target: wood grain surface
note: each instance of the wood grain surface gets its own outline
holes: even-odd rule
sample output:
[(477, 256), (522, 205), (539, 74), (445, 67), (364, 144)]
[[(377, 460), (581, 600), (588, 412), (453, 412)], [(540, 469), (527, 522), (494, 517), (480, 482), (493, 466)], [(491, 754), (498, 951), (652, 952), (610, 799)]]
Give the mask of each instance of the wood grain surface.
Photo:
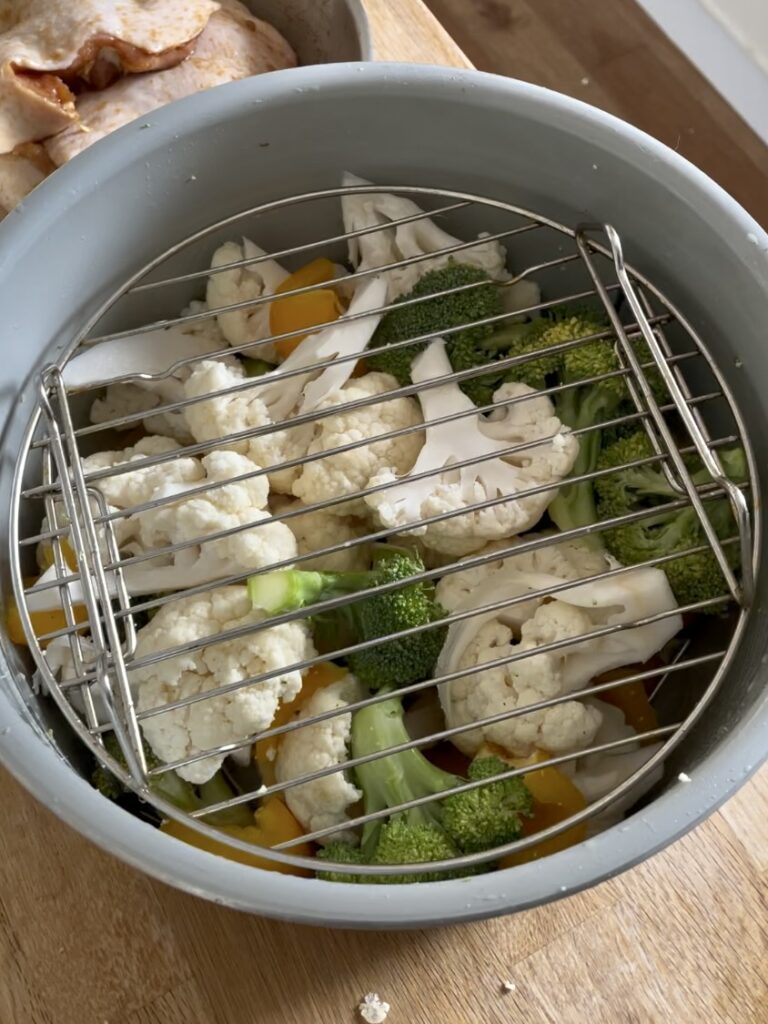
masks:
[(736, 198), (762, 225), (768, 225), (768, 148), (632, 0), (426, 0), (429, 6), (478, 69), (499, 73), (551, 88), (605, 109), (653, 135), (704, 170)]
[[(374, 934), (340, 932), (283, 925), (229, 911), (162, 886), (103, 854), (40, 807), (5, 773), (0, 780), (0, 1024), (344, 1024), (359, 1019), (354, 1008), (364, 992), (377, 991), (392, 1005), (389, 1024), (768, 1024), (768, 770), (764, 770), (721, 810), (681, 842), (638, 868), (589, 892), (511, 918), (430, 932)], [(432, 8), (478, 65), (545, 84), (609, 108), (675, 145), (719, 180), (767, 223), (766, 151), (678, 53), (625, 0), (430, 0)], [(462, 64), (469, 62), (417, 0), (368, 0), (378, 58)], [(515, 992), (502, 992), (505, 979), (515, 983)]]
[[(472, 67), (471, 62), (437, 20), (419, 0), (364, 0), (370, 21), (375, 59), (383, 60), (448, 65), (459, 67)], [(459, 1), (457, 12), (462, 7)]]

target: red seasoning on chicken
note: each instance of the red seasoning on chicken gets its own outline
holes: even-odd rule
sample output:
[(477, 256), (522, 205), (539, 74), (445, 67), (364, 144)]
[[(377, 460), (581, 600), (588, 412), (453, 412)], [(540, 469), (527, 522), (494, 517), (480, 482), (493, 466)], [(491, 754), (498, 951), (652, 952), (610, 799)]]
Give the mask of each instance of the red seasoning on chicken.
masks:
[(19, 145), (13, 153), (0, 154), (0, 220), (21, 202), (23, 198), (56, 168), (42, 145), (35, 143)]
[(75, 92), (83, 88), (103, 88), (125, 74), (168, 68), (185, 59), (193, 50), (196, 40), (220, 5), (212, 0), (21, 0), (0, 0), (0, 154), (12, 151), (18, 144), (40, 140), (65, 128), (77, 119)]
[(87, 92), (78, 97), (76, 103), (77, 119), (67, 129), (46, 142), (46, 148), (54, 164), (61, 165), (99, 139), (127, 123), (173, 101), (212, 87), (242, 78), (297, 65), (296, 55), (286, 40), (270, 25), (253, 16), (238, 0), (222, 0), (219, 11), (215, 12), (197, 42), (194, 52), (182, 63), (170, 69), (136, 77), (125, 77), (102, 92)]

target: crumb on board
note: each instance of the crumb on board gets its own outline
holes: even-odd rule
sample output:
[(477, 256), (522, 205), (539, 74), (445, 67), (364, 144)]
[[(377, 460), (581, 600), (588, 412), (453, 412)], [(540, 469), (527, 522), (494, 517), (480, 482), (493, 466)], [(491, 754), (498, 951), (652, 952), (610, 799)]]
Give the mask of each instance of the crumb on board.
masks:
[(390, 1005), (381, 999), (377, 993), (367, 993), (358, 1006), (358, 1008), (361, 1018), (368, 1024), (383, 1024), (390, 1010)]
[(678, 780), (682, 783), (688, 783), (691, 781), (691, 777), (685, 772), (680, 772), (678, 776)]
[(503, 993), (511, 993), (516, 991), (517, 986), (513, 981), (509, 980), (505, 980), (500, 983)]

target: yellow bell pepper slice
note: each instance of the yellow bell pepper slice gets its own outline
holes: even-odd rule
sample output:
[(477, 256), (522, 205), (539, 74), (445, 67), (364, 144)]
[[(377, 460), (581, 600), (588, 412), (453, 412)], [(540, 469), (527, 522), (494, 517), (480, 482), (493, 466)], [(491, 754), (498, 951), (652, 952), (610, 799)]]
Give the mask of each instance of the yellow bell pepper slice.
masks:
[[(306, 329), (306, 333), (275, 342), (275, 349), (281, 359), (286, 358), (317, 325), (333, 321), (343, 314), (344, 307), (336, 291), (332, 289), (317, 289), (313, 291), (274, 300), (270, 305), (270, 331), (274, 336)], [(335, 277), (335, 266), (328, 258), (318, 258), (287, 277), (275, 291), (276, 296), (291, 290), (333, 281)]]
[[(305, 832), (280, 797), (271, 796), (254, 812), (254, 824), (245, 826), (220, 826), (218, 831), (258, 847), (268, 848), (290, 839), (299, 839)], [(161, 824), (161, 831), (198, 848), (233, 861), (271, 871), (307, 877), (312, 875), (311, 871), (267, 859), (255, 853), (251, 854), (218, 842), (200, 834), (185, 824), (172, 820), (164, 820)], [(312, 857), (314, 850), (313, 845), (308, 842), (290, 848), (290, 852), (299, 856)]]
[[(565, 820), (586, 807), (586, 801), (582, 793), (567, 775), (554, 766), (545, 766), (524, 774), (523, 779), (533, 796), (533, 817), (523, 819), (523, 836), (529, 836)], [(500, 859), (499, 866), (503, 868), (533, 861), (567, 848), (584, 840), (587, 835), (587, 822), (582, 822), (551, 838)], [(495, 755), (511, 766), (518, 768), (536, 765), (547, 760), (550, 755), (543, 751), (538, 750), (528, 758), (513, 757), (501, 748), (489, 744), (482, 747), (479, 755)]]
[[(38, 638), (67, 627), (67, 623), (63, 607), (30, 612), (30, 616), (34, 633)], [(5, 619), (8, 636), (14, 644), (27, 646), (27, 638), (22, 625), (20, 613), (15, 601), (11, 599), (8, 604)], [(69, 569), (73, 571), (77, 571), (77, 562), (68, 540), (63, 540), (61, 544), (63, 557)], [(41, 557), (45, 570), (53, 564), (53, 554), (51, 544), (42, 545)], [(88, 616), (84, 606), (76, 605), (73, 609), (75, 623), (86, 623)], [(31, 587), (37, 582), (37, 578), (24, 580), (25, 587)], [(45, 649), (49, 641), (41, 641), (41, 647)]]
[[(273, 719), (271, 729), (286, 724), (299, 714), (304, 706), (318, 690), (322, 689), (343, 678), (348, 673), (345, 669), (330, 662), (321, 662), (311, 667), (303, 677), (302, 689), (293, 700), (280, 705)], [(254, 746), (253, 757), (258, 767), (263, 784), (269, 786), (276, 782), (274, 763), (283, 733), (257, 742)]]
[[(67, 623), (63, 609), (52, 609), (31, 612), (30, 616), (33, 629), (35, 634), (38, 638), (66, 627)], [(9, 637), (13, 643), (27, 646), (27, 638), (23, 628), (19, 611), (15, 601), (11, 600), (6, 615), (6, 627)], [(86, 623), (88, 616), (85, 607), (77, 604), (73, 609), (75, 621), (79, 623)], [(44, 650), (49, 641), (43, 640), (39, 643)]]
[[(640, 680), (607, 690), (594, 695), (599, 699), (620, 709), (624, 714), (627, 724), (631, 726), (639, 733), (647, 732), (657, 728), (659, 724), (657, 714), (650, 701), (644, 683)], [(613, 673), (607, 673), (598, 678), (597, 682), (606, 682), (632, 673), (625, 668)], [(642, 666), (637, 666), (638, 671), (642, 671)]]
[[(39, 556), (44, 571), (50, 568), (54, 563), (53, 548), (50, 542), (43, 542), (38, 549)], [(61, 543), (61, 547), (62, 555), (67, 566), (73, 572), (77, 571), (77, 562), (72, 548), (69, 541), (65, 539)]]

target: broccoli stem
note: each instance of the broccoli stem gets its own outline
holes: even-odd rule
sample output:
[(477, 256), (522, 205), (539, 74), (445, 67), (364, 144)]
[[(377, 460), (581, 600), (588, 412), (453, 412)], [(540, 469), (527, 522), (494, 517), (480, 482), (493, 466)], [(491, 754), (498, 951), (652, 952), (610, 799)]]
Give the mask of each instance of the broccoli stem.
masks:
[(189, 812), (199, 809), (202, 803), (191, 783), (181, 778), (175, 771), (172, 770), (150, 778), (149, 787), (155, 794), (165, 799), (182, 810)]
[[(569, 475), (576, 477), (592, 473), (597, 467), (602, 445), (602, 431), (593, 425), (614, 415), (621, 401), (615, 392), (594, 385), (581, 388), (571, 388), (560, 393), (556, 402), (556, 412), (561, 421), (574, 430), (593, 427), (579, 434), (579, 453)], [(594, 525), (598, 520), (593, 481), (588, 479), (563, 486), (548, 508), (548, 514), (558, 529), (564, 532), (569, 530)], [(603, 544), (598, 534), (586, 534), (583, 539), (585, 544), (602, 548)]]
[(258, 608), (271, 615), (302, 608), (317, 602), (325, 593), (333, 583), (332, 574), (310, 571), (286, 570), (260, 574), (249, 578), (248, 583), (249, 597), (254, 608)]
[[(217, 772), (213, 777), (198, 787), (199, 799), (199, 807), (211, 806), (231, 799), (235, 794), (221, 772)], [(252, 825), (254, 821), (253, 812), (246, 804), (239, 804), (228, 808), (222, 809), (212, 814), (206, 815), (201, 819), (206, 823), (221, 826), (243, 826)], [(165, 775), (177, 774), (170, 772)]]
[(483, 339), (479, 342), (481, 349), (493, 352), (501, 352), (503, 358), (515, 354), (519, 343), (531, 337), (533, 332), (532, 324), (528, 322), (524, 323), (516, 322), (496, 330), (492, 335)]
[[(424, 566), (416, 555), (395, 547), (382, 545), (374, 554), (372, 570), (360, 572), (330, 573), (289, 570), (258, 575), (249, 579), (249, 593), (253, 607), (271, 615), (309, 607), (315, 643), (319, 651), (330, 656), (344, 647), (371, 642), (366, 649), (349, 653), (349, 667), (362, 682), (375, 689), (412, 682), (429, 677), (444, 642), (446, 628), (436, 624), (445, 614), (434, 598), (434, 587), (428, 582), (409, 582), (410, 578), (424, 571)], [(353, 594), (362, 590), (401, 582), (402, 586), (312, 614), (311, 606), (320, 601)], [(436, 626), (398, 639), (395, 635), (410, 628), (429, 627), (433, 622)]]
[[(364, 805), (366, 814), (380, 811), (423, 796), (436, 795), (459, 784), (462, 780), (443, 771), (430, 763), (419, 750), (413, 748), (359, 765), (356, 769), (357, 780), (364, 794)], [(353, 715), (351, 733), (351, 750), (354, 758), (368, 756), (408, 742), (410, 738), (405, 726), (401, 701), (395, 697), (359, 710)], [(398, 814), (411, 825), (439, 825), (441, 815), (437, 805), (425, 804)], [(377, 846), (384, 820), (378, 819), (364, 824), (362, 836), (362, 849), (366, 860), (371, 858)]]
[[(212, 778), (196, 787), (182, 778), (172, 769), (150, 779), (150, 788), (154, 793), (188, 813), (232, 799), (235, 794), (221, 773), (217, 772)], [(244, 826), (253, 824), (253, 813), (245, 803), (230, 808), (226, 808), (205, 816), (201, 819), (207, 824), (218, 826)]]
[(253, 607), (272, 615), (300, 609), (321, 601), (351, 594), (375, 585), (377, 581), (371, 571), (329, 572), (293, 570), (281, 570), (250, 577), (248, 581), (249, 596)]
[(363, 827), (361, 846), (363, 859), (368, 862), (398, 860), (398, 852), (432, 851), (425, 859), (441, 859), (455, 855), (456, 851), (476, 852), (502, 845), (517, 838), (522, 828), (522, 819), (531, 813), (531, 795), (521, 778), (493, 780), (508, 767), (496, 757), (482, 757), (472, 762), (468, 771), (470, 780), (488, 779), (488, 785), (457, 793), (448, 792), (466, 781), (435, 766), (416, 747), (386, 755), (385, 751), (409, 742), (401, 701), (392, 697), (384, 701), (361, 709), (352, 716), (351, 751), (355, 759), (381, 753), (385, 755), (357, 766), (356, 777), (363, 794), (366, 814), (390, 810), (415, 799), (434, 797), (438, 799), (366, 823)]
[[(152, 792), (187, 813), (231, 799), (235, 794), (220, 772), (198, 787), (183, 779), (172, 769), (161, 774), (150, 776), (149, 787)], [(218, 825), (247, 825), (253, 823), (252, 811), (244, 804), (204, 816), (206, 823)], [(127, 792), (120, 781), (105, 768), (100, 765), (93, 771), (92, 784), (108, 799), (117, 800)], [(126, 763), (115, 734), (110, 734), (105, 740), (106, 751), (125, 768)], [(151, 769), (159, 767), (161, 763), (145, 742), (144, 750), (147, 767)]]

